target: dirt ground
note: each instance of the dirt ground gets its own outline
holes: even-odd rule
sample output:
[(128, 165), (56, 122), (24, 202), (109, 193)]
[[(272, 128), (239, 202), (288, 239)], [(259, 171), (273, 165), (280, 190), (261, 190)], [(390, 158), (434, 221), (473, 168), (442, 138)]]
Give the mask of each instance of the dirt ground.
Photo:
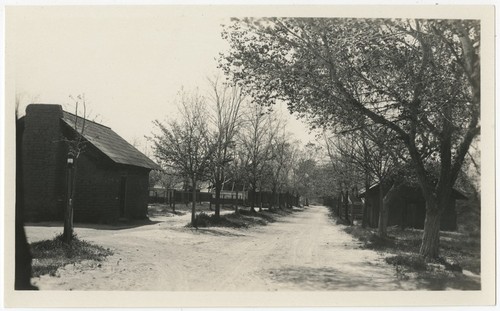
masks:
[[(118, 229), (108, 226), (78, 226), (75, 230), (80, 238), (113, 250), (114, 254), (101, 263), (86, 262), (61, 268), (55, 278), (45, 275), (32, 281), (42, 290), (149, 290), (172, 291), (256, 291), (299, 290), (406, 290), (425, 289), (425, 283), (414, 280), (401, 280), (393, 267), (387, 264), (381, 254), (371, 250), (359, 248), (360, 244), (329, 219), (327, 207), (311, 206), (267, 225), (245, 229), (213, 228), (196, 229), (183, 227), (189, 222), (190, 215), (174, 216), (151, 216), (152, 223), (147, 225)], [(26, 226), (29, 242), (51, 238), (62, 231), (62, 227), (44, 226)]]

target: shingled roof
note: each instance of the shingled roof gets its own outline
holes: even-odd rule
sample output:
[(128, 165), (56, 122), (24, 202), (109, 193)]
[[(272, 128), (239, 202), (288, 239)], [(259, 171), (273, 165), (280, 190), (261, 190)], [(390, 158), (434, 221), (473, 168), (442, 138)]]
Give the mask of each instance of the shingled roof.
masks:
[[(452, 193), (455, 199), (458, 200), (467, 200), (468, 198), (467, 196), (458, 190), (454, 188), (452, 188)], [(368, 191), (378, 191), (380, 183), (376, 183), (374, 184), (368, 188)], [(364, 188), (359, 191), (359, 197), (365, 197), (367, 190)], [(389, 189), (385, 190), (384, 191), (385, 194)], [(414, 188), (418, 189), (420, 188), (416, 187)]]
[[(113, 161), (117, 163), (152, 169), (161, 170), (160, 166), (154, 162), (121, 137), (110, 128), (101, 124), (86, 120), (83, 136), (84, 138), (101, 151)], [(75, 127), (75, 115), (67, 112), (63, 111), (62, 121), (74, 129)], [(80, 117), (76, 117), (76, 122), (80, 128), (84, 119)]]

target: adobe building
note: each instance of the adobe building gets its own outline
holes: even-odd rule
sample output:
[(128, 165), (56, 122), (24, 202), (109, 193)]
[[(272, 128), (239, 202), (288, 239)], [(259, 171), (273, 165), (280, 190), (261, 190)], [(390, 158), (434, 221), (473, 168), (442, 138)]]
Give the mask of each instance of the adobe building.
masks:
[(124, 219), (147, 218), (149, 172), (160, 167), (117, 134), (112, 129), (101, 124), (86, 120), (83, 133), (75, 131), (75, 123), (81, 129), (84, 119), (64, 111), (60, 105), (32, 104), (26, 108), (26, 114), (22, 119), (24, 129), (22, 146), (23, 150), (25, 206), (24, 214), (27, 221), (63, 220), (67, 197), (68, 181), (68, 141), (80, 136), (85, 143), (83, 151), (75, 162), (74, 209), (74, 222), (109, 223)]

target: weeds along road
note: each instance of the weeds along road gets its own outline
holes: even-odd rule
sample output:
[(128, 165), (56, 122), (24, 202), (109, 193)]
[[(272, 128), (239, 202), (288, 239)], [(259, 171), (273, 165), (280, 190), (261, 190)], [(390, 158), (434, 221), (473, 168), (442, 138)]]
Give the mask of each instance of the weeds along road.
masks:
[[(183, 291), (187, 290), (206, 291), (265, 291), (288, 290), (396, 290), (415, 289), (411, 282), (398, 280), (394, 268), (385, 263), (382, 257), (374, 251), (361, 249), (358, 242), (344, 232), (329, 219), (327, 207), (312, 206), (299, 212), (294, 213), (266, 226), (244, 229), (210, 228), (197, 230), (183, 227), (189, 220), (189, 215), (173, 217), (155, 218), (159, 223), (130, 229), (112, 230), (75, 228), (79, 237), (113, 250), (115, 254), (99, 264), (87, 262), (75, 265), (69, 265), (59, 271), (56, 277), (43, 276), (33, 281), (40, 289), (81, 290), (150, 290)], [(56, 228), (38, 227), (27, 227), (28, 237), (48, 235), (47, 230)]]

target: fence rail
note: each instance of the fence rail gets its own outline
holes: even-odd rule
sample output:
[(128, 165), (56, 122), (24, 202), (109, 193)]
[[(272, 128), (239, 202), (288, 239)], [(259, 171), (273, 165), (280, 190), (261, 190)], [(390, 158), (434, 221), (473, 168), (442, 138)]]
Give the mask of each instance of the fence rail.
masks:
[[(255, 191), (257, 192), (238, 192), (221, 194), (219, 201), (220, 205), (236, 205), (260, 207), (267, 207), (274, 206), (285, 207), (298, 206), (299, 204), (300, 196), (287, 193), (276, 193), (264, 191), (262, 192)], [(186, 203), (192, 201), (192, 191), (181, 191), (173, 189), (167, 189), (165, 190), (150, 190), (149, 197), (149, 203), (160, 203), (169, 204)], [(208, 202), (211, 204), (215, 204), (215, 194), (204, 192), (196, 192), (196, 202)]]

